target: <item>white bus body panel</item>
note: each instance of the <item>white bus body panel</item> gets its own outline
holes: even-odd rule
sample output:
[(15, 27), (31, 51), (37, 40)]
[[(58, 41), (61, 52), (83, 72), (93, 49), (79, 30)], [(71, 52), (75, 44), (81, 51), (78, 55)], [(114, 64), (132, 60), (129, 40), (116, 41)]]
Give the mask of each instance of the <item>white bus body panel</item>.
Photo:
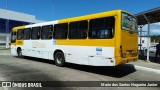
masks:
[(17, 55), (17, 48), (13, 45), (11, 45), (11, 54), (13, 55)]
[[(46, 41), (40, 40), (35, 40), (29, 41), (31, 40), (25, 40), (24, 43), (25, 43), (24, 46), (21, 47), (22, 51), (22, 53), (24, 56), (28, 56), (40, 58), (52, 60), (54, 59), (54, 51), (57, 50), (61, 50), (64, 54), (66, 62), (71, 63), (84, 65), (99, 66), (115, 66), (114, 49), (114, 47), (104, 47), (86, 46), (76, 46), (58, 45), (53, 45), (54, 41), (55, 40), (44, 40)], [(34, 44), (35, 42), (38, 46), (39, 45), (41, 44), (45, 46), (45, 48), (40, 48), (35, 46)], [(18, 46), (17, 47), (18, 49)]]
[[(115, 66), (114, 50), (114, 47), (103, 47), (87, 46), (65, 46), (57, 45), (53, 47), (55, 47), (55, 49), (56, 49), (62, 50), (64, 52), (65, 56), (66, 62), (72, 63), (85, 65), (98, 66)], [(111, 62), (112, 61), (114, 62)]]
[(29, 56), (41, 58), (46, 59), (52, 59), (53, 61), (53, 52), (52, 47), (53, 49), (53, 45), (52, 41), (54, 40), (24, 40), (24, 44), (25, 42), (24, 46), (20, 47), (22, 48), (22, 54), (25, 56)]
[[(91, 48), (87, 48), (87, 53), (89, 56), (89, 65), (98, 66), (115, 66), (114, 51), (114, 47), (89, 47)], [(111, 62), (112, 61), (114, 62)]]

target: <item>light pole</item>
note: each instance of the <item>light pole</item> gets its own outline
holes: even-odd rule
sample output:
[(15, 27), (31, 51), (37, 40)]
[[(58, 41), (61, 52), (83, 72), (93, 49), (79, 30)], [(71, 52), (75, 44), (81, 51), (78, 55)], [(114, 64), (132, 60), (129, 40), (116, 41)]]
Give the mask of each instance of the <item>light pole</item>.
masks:
[[(6, 32), (9, 33), (10, 33), (9, 30), (9, 19), (7, 17), (6, 22)], [(9, 36), (7, 34), (6, 41), (6, 48), (9, 48)], [(6, 12), (7, 12), (8, 8), (8, 0), (6, 0), (6, 8), (5, 6)], [(7, 14), (7, 13), (6, 13), (6, 14)]]
[(8, 8), (8, 0), (6, 0), (6, 11)]
[(147, 60), (145, 61), (150, 62), (149, 57), (149, 52), (150, 40), (150, 22), (148, 18), (147, 18), (145, 14), (143, 14), (144, 18), (147, 20), (148, 24), (148, 32), (147, 39), (148, 37), (147, 44)]
[(54, 8), (54, 2), (56, 1), (52, 0), (52, 10), (51, 8), (52, 12), (52, 18), (55, 16), (53, 15), (54, 13), (53, 14)]
[[(6, 32), (9, 33), (9, 19), (7, 17), (6, 22)], [(5, 8), (7, 13), (8, 7), (8, 0), (6, 0), (6, 7)]]

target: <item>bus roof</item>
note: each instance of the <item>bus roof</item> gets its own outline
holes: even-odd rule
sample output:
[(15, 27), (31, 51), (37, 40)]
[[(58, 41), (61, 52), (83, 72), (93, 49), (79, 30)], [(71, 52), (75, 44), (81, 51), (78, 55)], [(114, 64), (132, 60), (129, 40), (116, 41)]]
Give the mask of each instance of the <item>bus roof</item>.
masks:
[(117, 12), (121, 12), (123, 10), (112, 10), (114, 11), (109, 11), (98, 13), (92, 14), (81, 16), (70, 18), (63, 19), (59, 20), (59, 23), (64, 23), (76, 21), (87, 20), (97, 18), (108, 16), (112, 16), (117, 14)]
[(17, 29), (22, 29), (32, 27), (37, 27), (37, 26), (50, 25), (55, 24), (59, 21), (56, 20), (54, 21), (52, 21), (40, 23), (34, 24), (23, 26), (14, 27), (13, 30), (13, 31), (17, 31)]
[(121, 10), (112, 10), (114, 11), (109, 11), (98, 13), (86, 15), (82, 16), (84, 15), (81, 16), (70, 18), (63, 19), (51, 21), (50, 22), (46, 22), (34, 24), (23, 26), (14, 27), (13, 30), (14, 31), (18, 30), (16, 29), (21, 29), (26, 28), (39, 26), (46, 25), (51, 25), (59, 23), (65, 23), (77, 21), (87, 20), (97, 18), (108, 16), (113, 16), (118, 14), (116, 13), (124, 12), (131, 15), (131, 14), (125, 11)]

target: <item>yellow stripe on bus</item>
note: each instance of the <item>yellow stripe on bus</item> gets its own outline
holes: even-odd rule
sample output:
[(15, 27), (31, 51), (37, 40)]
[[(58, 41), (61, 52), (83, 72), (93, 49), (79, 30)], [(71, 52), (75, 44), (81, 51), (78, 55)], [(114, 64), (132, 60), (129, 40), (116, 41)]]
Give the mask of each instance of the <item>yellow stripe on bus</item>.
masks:
[(14, 31), (18, 32), (17, 31), (17, 30), (22, 29), (26, 28), (24, 27), (26, 26), (17, 26), (19, 27), (14, 27), (13, 30)]
[(71, 40), (68, 39), (66, 40), (56, 40), (56, 45), (68, 45), (81, 46), (108, 46), (106, 47), (110, 46), (114, 47), (115, 45), (115, 40), (113, 39), (107, 39), (109, 40), (105, 39), (97, 39), (99, 40), (95, 39), (79, 39), (81, 40), (73, 39), (69, 39)]
[(25, 45), (24, 44), (24, 40), (16, 40), (16, 45), (21, 46)]

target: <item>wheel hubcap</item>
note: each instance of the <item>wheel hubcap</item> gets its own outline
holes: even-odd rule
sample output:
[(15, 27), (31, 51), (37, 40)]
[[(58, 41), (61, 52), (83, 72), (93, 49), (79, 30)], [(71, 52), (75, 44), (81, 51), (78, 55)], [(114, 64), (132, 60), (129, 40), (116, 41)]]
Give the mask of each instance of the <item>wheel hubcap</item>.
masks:
[(60, 64), (61, 64), (62, 60), (62, 58), (63, 57), (59, 56), (57, 58), (57, 63)]
[(20, 50), (18, 54), (20, 55), (18, 56), (22, 56), (22, 52)]

